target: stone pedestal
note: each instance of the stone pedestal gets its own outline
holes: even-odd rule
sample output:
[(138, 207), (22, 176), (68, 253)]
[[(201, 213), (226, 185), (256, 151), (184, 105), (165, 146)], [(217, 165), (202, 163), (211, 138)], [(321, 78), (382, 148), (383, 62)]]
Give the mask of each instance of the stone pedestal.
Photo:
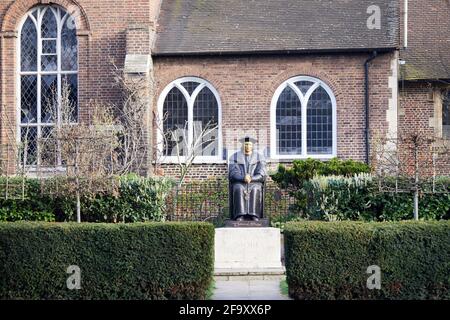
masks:
[(215, 265), (216, 273), (226, 271), (248, 272), (270, 270), (283, 270), (281, 262), (281, 237), (280, 230), (276, 228), (222, 228), (216, 229), (215, 238)]

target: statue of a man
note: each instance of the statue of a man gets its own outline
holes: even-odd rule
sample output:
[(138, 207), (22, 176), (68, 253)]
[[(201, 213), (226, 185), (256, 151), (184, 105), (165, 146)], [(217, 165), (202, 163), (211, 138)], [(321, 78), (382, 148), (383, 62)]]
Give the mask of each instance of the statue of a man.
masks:
[(263, 184), (266, 178), (266, 165), (263, 156), (258, 153), (253, 151), (253, 144), (257, 142), (254, 138), (246, 137), (240, 140), (243, 145), (242, 150), (234, 154), (230, 159), (229, 172), (229, 177), (231, 185), (230, 196), (232, 200), (231, 207), (231, 213), (233, 220), (242, 221), (247, 218), (256, 221), (263, 217)]

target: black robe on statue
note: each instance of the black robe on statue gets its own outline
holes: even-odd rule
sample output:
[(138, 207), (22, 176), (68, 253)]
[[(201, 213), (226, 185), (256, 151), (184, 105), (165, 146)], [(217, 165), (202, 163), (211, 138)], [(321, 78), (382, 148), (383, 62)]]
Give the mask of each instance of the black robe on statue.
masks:
[[(233, 220), (243, 216), (255, 216), (259, 218), (263, 218), (263, 193), (263, 184), (266, 178), (266, 164), (264, 158), (259, 154), (254, 152), (249, 156), (245, 156), (243, 152), (241, 151), (236, 153), (231, 157), (229, 167), (229, 178), (231, 186), (230, 190), (232, 199), (232, 212), (231, 213)], [(249, 184), (245, 183), (244, 179), (247, 174), (252, 177), (252, 182)]]

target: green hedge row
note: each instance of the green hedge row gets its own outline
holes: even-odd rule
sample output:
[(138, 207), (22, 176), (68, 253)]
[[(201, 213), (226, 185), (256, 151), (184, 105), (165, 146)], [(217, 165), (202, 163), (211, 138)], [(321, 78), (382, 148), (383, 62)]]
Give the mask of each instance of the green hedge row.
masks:
[[(211, 224), (201, 223), (161, 223), (115, 224), (32, 223), (19, 222), (15, 223), (0, 223), (0, 299), (204, 299), (211, 282), (213, 273), (214, 228)], [(81, 289), (68, 290), (67, 279), (72, 275), (67, 273), (67, 268), (72, 265), (79, 266), (81, 273)]]
[[(406, 222), (384, 223), (340, 222), (318, 222), (288, 223), (285, 230), (286, 261), (287, 277), (290, 295), (296, 299), (450, 299), (450, 221), (439, 222)], [(370, 276), (367, 272), (368, 267), (375, 265), (381, 267), (381, 289), (368, 290), (367, 281)]]
[[(81, 213), (83, 222), (132, 222), (165, 221), (165, 200), (173, 186), (173, 181), (162, 178), (146, 178), (133, 175), (114, 177), (114, 183), (117, 187), (115, 191), (102, 192), (91, 196), (84, 195), (81, 200)], [(0, 177), (0, 221), (60, 221), (76, 221), (76, 201), (74, 191), (64, 189), (64, 182), (61, 177), (56, 177), (42, 181), (31, 178), (9, 178), (7, 182), (5, 177)], [(58, 189), (57, 195), (50, 193)]]

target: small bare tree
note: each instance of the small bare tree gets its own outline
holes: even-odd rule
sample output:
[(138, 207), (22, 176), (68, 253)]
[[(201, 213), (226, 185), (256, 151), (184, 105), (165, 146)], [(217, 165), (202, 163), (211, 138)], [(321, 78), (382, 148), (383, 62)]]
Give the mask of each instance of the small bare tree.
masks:
[(118, 128), (111, 110), (100, 105), (92, 105), (88, 121), (78, 121), (78, 113), (77, 106), (74, 101), (70, 99), (70, 88), (64, 83), (59, 100), (56, 93), (52, 94), (52, 98), (47, 101), (47, 109), (51, 114), (51, 118), (56, 120), (56, 124), (51, 132), (39, 138), (39, 155), (40, 159), (37, 170), (41, 178), (45, 178), (44, 174), (50, 170), (53, 175), (58, 175), (53, 179), (42, 179), (43, 192), (55, 194), (74, 194), (76, 199), (76, 210), (77, 222), (81, 222), (81, 197), (91, 197), (103, 192), (110, 191), (114, 188), (114, 177), (117, 158), (114, 151), (119, 145), (117, 136)]
[(444, 171), (441, 167), (445, 162), (444, 157), (448, 157), (449, 151), (448, 145), (444, 143), (441, 139), (419, 132), (407, 132), (394, 139), (378, 139), (375, 144), (372, 162), (378, 181), (379, 191), (393, 193), (409, 193), (413, 195), (414, 201), (414, 209), (413, 216), (415, 220), (419, 220), (419, 201), (421, 194), (431, 194), (448, 192), (448, 186), (439, 184), (438, 174)]
[[(177, 159), (177, 165), (179, 169), (179, 176), (177, 184), (179, 187), (183, 184), (197, 157), (202, 155), (208, 147), (215, 143), (217, 141), (218, 127), (215, 123), (209, 122), (203, 127), (201, 122), (194, 125), (193, 139), (189, 143), (190, 139), (188, 137), (189, 132), (188, 127), (188, 122), (186, 122), (184, 128), (179, 128), (166, 132), (166, 134), (174, 144), (172, 150), (175, 154)], [(168, 148), (167, 142), (164, 148)]]
[(120, 172), (124, 174), (130, 172), (140, 172), (147, 171), (149, 163), (150, 152), (149, 151), (149, 125), (146, 121), (147, 117), (149, 91), (152, 87), (151, 80), (140, 77), (133, 77), (125, 74), (124, 71), (113, 64), (113, 71), (114, 85), (120, 91), (122, 99), (119, 105), (113, 105), (116, 122), (121, 128), (119, 137), (120, 141), (120, 151), (118, 151), (118, 163)]

